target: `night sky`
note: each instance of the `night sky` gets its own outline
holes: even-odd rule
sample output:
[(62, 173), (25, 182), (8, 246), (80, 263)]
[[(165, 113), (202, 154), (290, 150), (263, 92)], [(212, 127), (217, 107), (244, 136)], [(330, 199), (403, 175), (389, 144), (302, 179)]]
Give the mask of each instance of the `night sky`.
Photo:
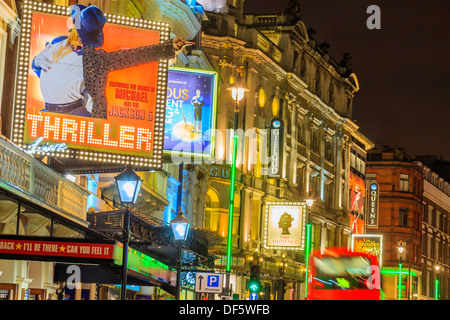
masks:
[[(352, 53), (353, 72), (358, 76), (360, 90), (355, 97), (353, 109), (353, 119), (360, 128), (361, 132), (377, 145), (386, 145), (404, 147), (410, 156), (423, 155), (438, 155), (450, 161), (450, 104), (449, 99), (450, 87), (450, 0), (373, 0), (301, 0), (301, 17), (307, 28), (313, 28), (316, 32), (315, 38), (317, 43), (326, 42), (330, 45), (329, 52), (332, 58), (339, 63), (344, 52)], [(290, 0), (245, 0), (246, 13), (273, 13), (283, 11)], [(369, 30), (366, 26), (366, 22), (370, 15), (365, 12), (370, 5), (378, 5), (381, 10), (381, 30)]]

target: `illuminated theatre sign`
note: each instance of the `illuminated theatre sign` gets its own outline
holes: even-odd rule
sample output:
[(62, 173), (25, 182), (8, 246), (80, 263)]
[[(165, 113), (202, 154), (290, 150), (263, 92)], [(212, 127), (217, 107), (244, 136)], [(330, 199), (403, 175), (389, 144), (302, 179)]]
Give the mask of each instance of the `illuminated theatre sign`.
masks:
[(379, 196), (379, 187), (377, 183), (371, 183), (369, 187), (369, 200), (368, 204), (369, 208), (368, 209), (368, 216), (367, 227), (374, 228), (378, 228), (378, 218)]
[(168, 154), (178, 155), (209, 156), (214, 156), (214, 143), (216, 128), (216, 118), (218, 75), (216, 71), (170, 67), (168, 75), (165, 130), (164, 135), (164, 152)]
[[(166, 94), (167, 90), (168, 60), (167, 54), (155, 53), (150, 63), (146, 55), (137, 48), (162, 43), (170, 38), (169, 26), (164, 23), (102, 13), (98, 8), (79, 5), (67, 7), (24, 1), (22, 32), (19, 53), (19, 62), (12, 134), (13, 142), (31, 153), (39, 155), (50, 155), (55, 157), (122, 164), (127, 163), (146, 168), (161, 168), (162, 164)], [(84, 29), (83, 19), (92, 24), (99, 16), (104, 18), (104, 27), (98, 30)], [(78, 40), (92, 37), (96, 43), (83, 47)], [(102, 73), (94, 74), (101, 64), (107, 64)], [(97, 56), (90, 60), (86, 57), (94, 51)], [(131, 50), (136, 50), (132, 56)], [(109, 60), (102, 59), (107, 56)]]
[(265, 218), (263, 243), (265, 248), (270, 249), (299, 250), (304, 250), (305, 232), (306, 207), (304, 203), (290, 202), (268, 202), (265, 206)]
[(383, 260), (383, 236), (374, 234), (352, 234), (351, 245), (352, 251), (365, 253), (377, 256), (378, 261), (381, 267)]

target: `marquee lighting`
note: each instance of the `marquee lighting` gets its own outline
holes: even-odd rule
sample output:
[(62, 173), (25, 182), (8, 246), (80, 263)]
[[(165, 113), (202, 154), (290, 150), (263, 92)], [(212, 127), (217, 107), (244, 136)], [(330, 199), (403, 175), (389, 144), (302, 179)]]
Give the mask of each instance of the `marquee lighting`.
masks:
[[(113, 129), (98, 123), (94, 124), (93, 119), (89, 118), (68, 116), (51, 113), (47, 114), (37, 113), (27, 113), (28, 95), (29, 67), (31, 55), (32, 29), (33, 17), (35, 13), (44, 13), (53, 15), (70, 17), (70, 7), (56, 5), (25, 0), (23, 7), (23, 15), (18, 58), (17, 78), (11, 137), (13, 142), (19, 147), (33, 154), (40, 155), (118, 164), (131, 164), (136, 167), (160, 169), (162, 164), (166, 95), (167, 87), (168, 59), (159, 60), (156, 88), (156, 103), (154, 111), (154, 125), (153, 132), (148, 128), (141, 128), (132, 125), (133, 121), (129, 121), (128, 125), (123, 124), (114, 129), (121, 133), (117, 140), (111, 139), (109, 135)], [(127, 17), (104, 13), (108, 24), (118, 25), (151, 30), (158, 32), (160, 43), (170, 39), (170, 29), (167, 23)], [(39, 123), (43, 128), (44, 134), (39, 134), (37, 127)], [(42, 137), (43, 141), (39, 145), (34, 142)], [(62, 144), (67, 144), (68, 148), (61, 148)], [(100, 135), (94, 133), (100, 131)], [(152, 142), (150, 147), (150, 138)]]

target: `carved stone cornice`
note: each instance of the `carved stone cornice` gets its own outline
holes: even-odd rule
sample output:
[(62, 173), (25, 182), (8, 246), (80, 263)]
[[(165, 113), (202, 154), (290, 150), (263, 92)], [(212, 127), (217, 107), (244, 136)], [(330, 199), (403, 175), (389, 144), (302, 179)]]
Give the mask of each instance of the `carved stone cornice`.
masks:
[[(169, 23), (172, 32), (178, 36), (181, 36), (186, 39), (193, 39), (198, 33), (200, 31), (201, 25), (193, 11), (185, 2), (176, 0), (154, 0), (150, 1), (145, 1), (146, 7), (144, 8), (140, 8), (144, 18), (152, 20), (160, 21)], [(139, 6), (138, 2), (133, 2), (134, 4)]]

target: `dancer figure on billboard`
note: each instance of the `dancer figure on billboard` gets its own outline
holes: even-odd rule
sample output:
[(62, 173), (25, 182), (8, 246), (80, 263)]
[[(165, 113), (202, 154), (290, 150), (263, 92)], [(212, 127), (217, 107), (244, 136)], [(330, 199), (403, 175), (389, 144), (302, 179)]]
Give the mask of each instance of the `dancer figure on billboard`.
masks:
[(201, 132), (201, 118), (202, 108), (205, 104), (203, 97), (202, 98), (200, 89), (196, 89), (196, 94), (191, 100), (191, 104), (193, 105), (194, 111), (194, 127), (193, 132)]
[(358, 234), (362, 233), (363, 221), (364, 197), (361, 186), (358, 184), (356, 184), (350, 196), (351, 197), (350, 202), (350, 212), (353, 218), (351, 216), (351, 226), (353, 231)]
[(105, 93), (107, 77), (109, 72), (163, 59), (171, 59), (181, 52), (184, 46), (194, 44), (186, 41), (179, 37), (156, 44), (129, 49), (125, 49), (109, 52), (99, 49), (104, 43), (103, 28), (107, 18), (97, 6), (72, 5), (71, 16), (73, 24), (68, 36), (61, 36), (46, 45), (45, 49), (33, 59), (32, 68), (40, 78), (41, 90), (45, 103), (45, 111), (82, 116), (107, 119), (107, 103)]

